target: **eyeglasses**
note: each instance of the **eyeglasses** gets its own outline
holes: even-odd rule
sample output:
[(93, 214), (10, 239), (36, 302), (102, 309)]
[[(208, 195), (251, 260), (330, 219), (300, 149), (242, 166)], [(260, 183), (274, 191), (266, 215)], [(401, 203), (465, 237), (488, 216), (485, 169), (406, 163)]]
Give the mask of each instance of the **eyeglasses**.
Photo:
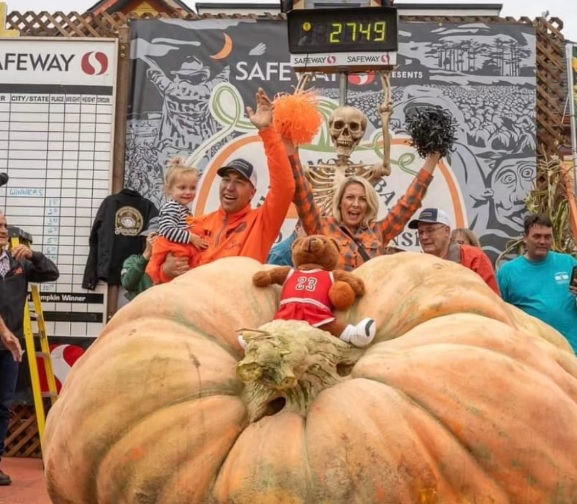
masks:
[(419, 229), (417, 231), (418, 236), (431, 235), (435, 233), (437, 231), (446, 226), (440, 225), (436, 225), (438, 226), (432, 226), (427, 228)]

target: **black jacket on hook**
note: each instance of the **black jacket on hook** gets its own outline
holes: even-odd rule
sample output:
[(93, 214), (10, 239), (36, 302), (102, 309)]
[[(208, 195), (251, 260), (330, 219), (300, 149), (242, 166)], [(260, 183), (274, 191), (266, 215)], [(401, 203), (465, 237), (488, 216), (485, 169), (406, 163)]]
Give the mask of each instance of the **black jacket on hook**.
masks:
[(101, 203), (93, 224), (89, 240), (90, 248), (83, 279), (82, 288), (94, 290), (99, 280), (106, 282), (110, 285), (120, 285), (120, 277), (123, 261), (133, 254), (140, 254), (144, 251), (145, 239), (139, 234), (147, 228), (150, 219), (158, 215), (158, 210), (152, 202), (142, 197), (138, 192), (128, 189), (124, 189), (118, 193), (108, 196)]

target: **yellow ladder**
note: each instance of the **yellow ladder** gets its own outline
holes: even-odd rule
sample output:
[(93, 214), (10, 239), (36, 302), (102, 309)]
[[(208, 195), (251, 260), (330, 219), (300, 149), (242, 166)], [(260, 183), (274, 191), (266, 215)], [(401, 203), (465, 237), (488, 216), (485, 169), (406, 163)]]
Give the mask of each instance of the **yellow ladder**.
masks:
[[(44, 402), (45, 397), (50, 399), (52, 405), (58, 397), (56, 382), (53, 369), (49, 344), (38, 285), (30, 283), (31, 298), (25, 303), (23, 324), (26, 352), (29, 365), (34, 404), (40, 440), (42, 445), (46, 419), (46, 412)], [(46, 375), (48, 387), (48, 392), (42, 393), (38, 367), (37, 358), (42, 358)], [(11, 247), (15, 247), (22, 243), (29, 245), (28, 236), (24, 231), (10, 237)], [(40, 352), (36, 350), (35, 338), (39, 339)]]

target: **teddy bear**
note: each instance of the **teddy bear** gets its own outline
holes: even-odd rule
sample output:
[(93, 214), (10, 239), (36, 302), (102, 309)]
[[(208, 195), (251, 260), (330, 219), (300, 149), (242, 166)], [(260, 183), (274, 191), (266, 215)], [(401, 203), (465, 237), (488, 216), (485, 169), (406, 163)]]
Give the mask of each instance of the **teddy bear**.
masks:
[(253, 275), (253, 284), (258, 287), (264, 287), (274, 284), (283, 285), (279, 309), (275, 315), (275, 319), (307, 321), (310, 325), (325, 330), (344, 341), (358, 347), (364, 347), (371, 343), (376, 333), (376, 326), (373, 319), (365, 318), (355, 325), (345, 324), (336, 320), (334, 310), (347, 310), (354, 302), (357, 297), (365, 294), (365, 286), (363, 280), (350, 273), (336, 268), (340, 255), (340, 248), (336, 241), (323, 235), (312, 235), (296, 239), (292, 246), (292, 256), (295, 267), (283, 266), (264, 271), (259, 271)]

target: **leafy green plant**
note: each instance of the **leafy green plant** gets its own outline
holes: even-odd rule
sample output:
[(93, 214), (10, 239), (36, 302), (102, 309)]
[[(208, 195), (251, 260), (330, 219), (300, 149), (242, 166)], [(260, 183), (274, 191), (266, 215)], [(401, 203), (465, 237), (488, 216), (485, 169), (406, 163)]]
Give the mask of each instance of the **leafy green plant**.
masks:
[[(568, 192), (572, 194), (572, 189), (567, 190), (567, 177), (566, 172), (558, 156), (548, 156), (544, 151), (542, 157), (538, 160), (536, 177), (533, 188), (525, 200), (527, 211), (531, 213), (547, 215), (552, 222), (554, 239), (552, 250), (558, 252), (570, 254), (577, 257), (576, 244), (571, 229), (571, 218), (569, 202), (567, 198)], [(510, 256), (523, 253), (523, 237), (510, 241), (505, 250), (501, 253), (496, 261), (497, 265)]]

